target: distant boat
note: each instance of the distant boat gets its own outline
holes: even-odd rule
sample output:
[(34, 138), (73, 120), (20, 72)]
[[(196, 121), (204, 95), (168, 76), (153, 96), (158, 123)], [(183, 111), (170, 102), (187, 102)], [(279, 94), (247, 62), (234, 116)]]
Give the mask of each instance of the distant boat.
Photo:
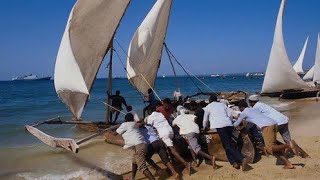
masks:
[(30, 75), (22, 76), (17, 76), (13, 78), (12, 77), (12, 81), (27, 81), (42, 80), (50, 80), (51, 78), (51, 76), (41, 77), (36, 76), (38, 75), (31, 74)]
[(309, 37), (307, 37), (307, 38), (304, 45), (299, 57), (295, 64), (293, 66), (294, 70), (299, 74), (305, 74), (302, 66), (306, 50), (306, 49), (308, 42)]
[(248, 73), (247, 72), (246, 77), (250, 77), (251, 75), (252, 74)]
[(212, 74), (211, 77), (220, 77), (222, 75), (216, 74)]
[(163, 75), (162, 78), (165, 78), (167, 76)]

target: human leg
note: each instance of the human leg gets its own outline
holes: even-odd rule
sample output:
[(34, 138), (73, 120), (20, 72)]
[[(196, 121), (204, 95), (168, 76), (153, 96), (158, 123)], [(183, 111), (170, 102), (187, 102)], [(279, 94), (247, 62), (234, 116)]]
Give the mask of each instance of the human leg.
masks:
[(231, 137), (233, 129), (233, 127), (231, 126), (227, 127), (221, 128), (217, 128), (217, 131), (222, 142), (222, 144), (226, 152), (227, 157), (231, 165), (232, 164), (242, 162), (243, 158), (243, 157), (240, 151), (238, 151), (232, 146), (231, 141)]
[(134, 158), (136, 163), (139, 170), (140, 171), (142, 171), (145, 176), (149, 179), (153, 180), (155, 179), (147, 167), (146, 162), (147, 145), (145, 144), (140, 144), (135, 146), (135, 151)]

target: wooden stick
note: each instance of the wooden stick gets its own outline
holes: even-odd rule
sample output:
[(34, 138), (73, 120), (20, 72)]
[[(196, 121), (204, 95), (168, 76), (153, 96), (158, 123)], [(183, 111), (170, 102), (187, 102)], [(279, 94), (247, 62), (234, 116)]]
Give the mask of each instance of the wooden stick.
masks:
[(121, 125), (119, 124), (114, 126), (113, 126), (100, 131), (101, 132), (98, 132), (82, 139), (77, 141), (76, 143), (79, 145), (89, 140), (102, 134), (109, 130), (112, 130), (117, 128)]
[(118, 109), (112, 106), (107, 103), (102, 101), (102, 103), (109, 107), (110, 107), (119, 112), (123, 114), (124, 115), (125, 115), (127, 114)]
[(61, 117), (59, 115), (58, 117), (49, 119), (41, 122), (36, 123), (30, 126), (34, 127), (38, 126), (42, 124), (48, 124), (48, 123), (58, 119), (59, 121)]
[(155, 91), (151, 86), (144, 76), (141, 74), (140, 74), (144, 80), (151, 90), (152, 90), (159, 100), (160, 101), (162, 101), (158, 95)]

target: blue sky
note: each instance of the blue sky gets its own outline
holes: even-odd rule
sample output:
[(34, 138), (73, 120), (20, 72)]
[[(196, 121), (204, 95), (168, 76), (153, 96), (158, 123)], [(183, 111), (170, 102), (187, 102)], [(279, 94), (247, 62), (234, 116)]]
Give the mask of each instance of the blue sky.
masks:
[[(242, 72), (265, 71), (272, 43), (275, 23), (281, 0), (174, 0), (171, 13), (166, 42), (177, 58), (190, 70), (195, 74), (232, 73)], [(15, 75), (22, 75), (30, 73), (49, 75), (53, 76), (56, 55), (69, 13), (75, 1), (71, 0), (2, 0), (0, 8), (0, 80), (10, 79)], [(298, 57), (306, 37), (310, 36), (305, 59), (304, 68), (308, 69), (313, 65), (314, 61), (317, 34), (320, 30), (320, 0), (288, 0), (284, 18), (284, 33), (285, 43), (290, 60), (294, 62)], [(135, 31), (156, 0), (132, 0), (130, 5), (117, 32), (116, 37), (126, 50)], [(173, 73), (166, 56), (164, 54), (158, 75), (164, 74), (169, 75)], [(114, 76), (124, 76), (125, 73), (118, 59), (115, 58)], [(106, 77), (107, 58), (101, 66), (98, 77)], [(116, 46), (116, 48), (125, 62), (125, 55), (121, 53), (120, 48)], [(178, 74), (183, 74), (181, 70), (177, 67)]]

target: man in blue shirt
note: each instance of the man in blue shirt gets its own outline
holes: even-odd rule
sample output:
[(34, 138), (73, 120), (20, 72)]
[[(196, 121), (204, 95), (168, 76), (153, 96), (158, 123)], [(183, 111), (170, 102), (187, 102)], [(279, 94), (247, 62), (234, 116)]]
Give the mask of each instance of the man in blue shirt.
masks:
[(156, 104), (157, 100), (156, 100), (153, 92), (151, 88), (149, 88), (148, 91), (148, 96), (146, 100), (143, 102), (147, 102), (149, 103), (143, 110), (143, 118), (144, 120), (145, 116), (146, 111), (150, 110), (151, 108), (156, 106)]

